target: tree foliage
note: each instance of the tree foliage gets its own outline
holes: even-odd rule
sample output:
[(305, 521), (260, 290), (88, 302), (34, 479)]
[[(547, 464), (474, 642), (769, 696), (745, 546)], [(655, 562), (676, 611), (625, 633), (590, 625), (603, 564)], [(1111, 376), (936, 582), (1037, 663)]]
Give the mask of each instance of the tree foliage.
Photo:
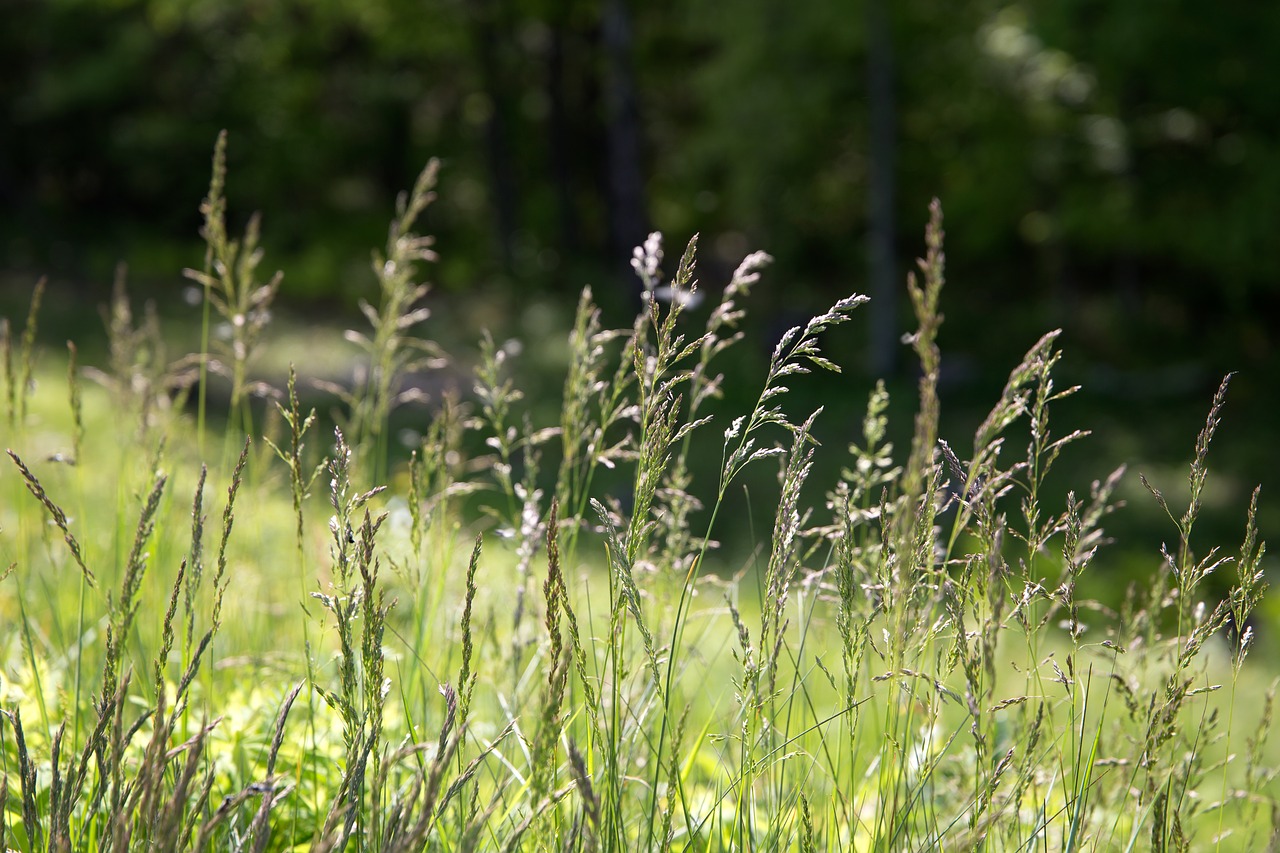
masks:
[[(573, 286), (603, 270), (623, 270), (628, 248), (649, 225), (677, 234), (703, 230), (711, 279), (733, 268), (749, 246), (768, 246), (794, 293), (845, 290), (865, 262), (871, 170), (866, 15), (843, 4), (740, 0), (734, 4), (568, 0), (287, 0), (265, 4), (222, 0), (12, 0), (0, 36), (0, 266), (99, 275), (97, 259), (146, 248), (187, 247), (194, 239), (207, 152), (219, 129), (229, 128), (237, 209), (264, 211), (264, 238), (289, 273), (283, 295), (346, 294), (366, 286), (364, 247), (374, 242), (395, 194), (431, 154), (442, 158), (442, 202), (433, 212), (432, 230), (461, 250), (446, 256), (440, 275), (444, 288), (515, 279), (544, 287)], [(913, 234), (929, 197), (941, 195), (958, 223), (950, 253), (980, 302), (998, 303), (1013, 285), (1060, 317), (1083, 293), (1133, 310), (1151, 299), (1179, 299), (1244, 320), (1258, 300), (1273, 298), (1280, 261), (1267, 249), (1280, 221), (1275, 103), (1280, 80), (1268, 60), (1280, 33), (1280, 14), (1251, 3), (1210, 7), (1184, 0), (1159, 7), (1080, 0), (1055, 4), (905, 0), (886, 4), (894, 86), (898, 233)]]

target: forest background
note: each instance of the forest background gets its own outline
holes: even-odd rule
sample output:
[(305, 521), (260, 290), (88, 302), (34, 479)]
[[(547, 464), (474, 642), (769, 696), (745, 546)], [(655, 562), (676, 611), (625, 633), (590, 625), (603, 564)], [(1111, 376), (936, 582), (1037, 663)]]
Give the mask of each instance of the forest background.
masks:
[[(1280, 305), (1280, 121), (1279, 10), (1249, 3), (953, 2), (782, 3), (775, 0), (628, 3), (624, 0), (287, 0), (6, 0), (0, 36), (0, 314), (21, 318), (36, 277), (51, 277), (40, 334), (57, 347), (70, 336), (91, 364), (104, 336), (95, 306), (107, 302), (117, 262), (129, 264), (129, 288), (177, 318), (169, 333), (189, 340), (200, 313), (183, 302), (183, 271), (204, 257), (198, 230), (214, 137), (228, 129), (232, 231), (261, 210), (267, 267), (285, 271), (276, 311), (298, 330), (328, 327), (374, 293), (368, 248), (382, 243), (395, 196), (433, 155), (441, 158), (440, 201), (428, 210), (426, 229), (438, 237), (428, 329), (453, 351), (486, 329), (527, 342), (524, 384), (536, 402), (540, 368), (555, 376), (557, 349), (538, 342), (564, 339), (579, 289), (589, 282), (615, 325), (627, 325), (639, 290), (627, 261), (652, 229), (666, 233), (672, 252), (699, 231), (701, 286), (715, 294), (747, 252), (766, 249), (776, 260), (752, 302), (753, 342), (741, 370), (759, 369), (780, 333), (852, 291), (871, 294), (864, 333), (834, 346), (847, 374), (798, 388), (796, 408), (827, 402), (826, 437), (845, 442), (855, 431), (872, 377), (887, 376), (905, 405), (915, 378), (900, 337), (911, 325), (903, 280), (919, 248), (929, 198), (941, 198), (948, 221), (943, 369), (944, 435), (969, 435), (1019, 357), (1047, 328), (1064, 328), (1061, 381), (1083, 384), (1063, 419), (1100, 435), (1062, 466), (1076, 486), (1126, 460), (1134, 470), (1180, 476), (1212, 390), (1225, 372), (1236, 371), (1203, 525), (1230, 542), (1253, 483), (1263, 482), (1262, 531), (1280, 521), (1274, 501), (1277, 345), (1271, 327)], [(1168, 522), (1131, 475), (1125, 493), (1132, 507), (1112, 524), (1149, 564)]]

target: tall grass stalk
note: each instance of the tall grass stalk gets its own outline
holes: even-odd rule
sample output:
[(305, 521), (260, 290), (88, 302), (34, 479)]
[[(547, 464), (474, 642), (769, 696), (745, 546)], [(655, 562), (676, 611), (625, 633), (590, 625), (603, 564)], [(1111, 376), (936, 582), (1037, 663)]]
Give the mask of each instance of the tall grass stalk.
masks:
[(433, 158), (420, 173), (410, 193), (399, 195), (384, 252), (374, 251), (372, 267), (379, 286), (379, 306), (362, 301), (359, 307), (373, 329), (370, 335), (351, 330), (346, 333), (347, 340), (359, 346), (369, 359), (357, 378), (355, 388), (349, 390), (326, 382), (323, 386), (335, 392), (350, 408), (348, 428), (354, 448), (371, 459), (374, 479), (385, 480), (388, 443), (388, 416), (399, 404), (426, 400), (420, 389), (400, 387), (407, 376), (422, 369), (442, 366), (445, 358), (436, 343), (416, 336), (415, 328), (430, 316), (430, 311), (420, 303), (430, 288), (416, 280), (418, 263), (437, 260), (432, 237), (414, 233), (415, 224), (434, 199), (439, 162)]
[[(867, 402), (847, 452), (817, 444), (823, 409), (793, 413), (788, 389), (809, 370), (839, 371), (822, 346), (865, 300), (852, 295), (780, 337), (749, 410), (722, 417), (720, 359), (740, 340), (746, 304), (769, 258), (750, 254), (701, 316), (696, 237), (666, 279), (662, 238), (653, 234), (632, 258), (646, 299), (635, 321), (613, 330), (589, 290), (577, 302), (559, 411), (547, 423), (521, 390), (515, 345), (482, 341), (470, 397), (437, 400), (404, 471), (387, 467), (388, 421), (413, 372), (439, 351), (414, 336), (425, 313), (414, 266), (435, 256), (416, 224), (431, 201), (437, 166), (430, 164), (400, 203), (378, 271), (382, 301), (366, 308), (368, 373), (341, 391), (348, 409), (323, 462), (306, 451), (315, 422), (291, 369), (267, 443), (284, 468), (252, 477), (251, 369), (278, 279), (258, 285), (256, 223), (239, 245), (225, 237), (225, 138), (219, 141), (207, 200), (202, 353), (169, 360), (152, 308), (135, 318), (120, 280), (107, 317), (112, 363), (94, 377), (131, 413), (122, 419), (69, 368), (69, 394), (46, 400), (35, 338), (4, 342), (10, 470), (0, 608), (18, 629), (0, 640), (0, 845), (19, 850), (698, 850), (1249, 850), (1275, 836), (1277, 762), (1267, 740), (1274, 704), (1250, 657), (1267, 570), (1255, 490), (1238, 552), (1203, 542), (1209, 451), (1227, 402), (1224, 380), (1194, 448), (1183, 508), (1144, 478), (1177, 535), (1120, 604), (1087, 598), (1111, 558), (1105, 527), (1123, 495), (1123, 468), (1058, 497), (1051, 483), (1086, 432), (1058, 428), (1060, 333), (1033, 342), (968, 445), (942, 439), (939, 330), (946, 270), (940, 205), (931, 208), (920, 267), (907, 283), (917, 327), (907, 339), (919, 363), (915, 417), (905, 446), (889, 442), (890, 384), (839, 380)], [(729, 515), (730, 490), (746, 485), (771, 506), (747, 566), (730, 572), (715, 540), (754, 535)], [(214, 422), (207, 372), (224, 366), (232, 386), (225, 454), (202, 459)], [(211, 482), (227, 484), (216, 538), (206, 543)], [(231, 322), (230, 350), (211, 359), (213, 310)], [(67, 424), (53, 460), (41, 424)], [(310, 498), (323, 471), (329, 508)], [(199, 376), (195, 415), (181, 402)]]
[(38, 326), (38, 318), (46, 286), (46, 279), (42, 278), (37, 281), (32, 293), (28, 313), (16, 354), (14, 348), (12, 327), (7, 317), (0, 324), (0, 352), (2, 356), (7, 402), (8, 421), (11, 429), (26, 421), (30, 395), (34, 389), (33, 382), (36, 354), (35, 344)]
[[(245, 402), (251, 392), (264, 390), (263, 385), (249, 380), (249, 369), (260, 345), (263, 332), (271, 317), (270, 309), (283, 277), (279, 270), (266, 282), (257, 281), (257, 269), (264, 255), (260, 242), (260, 216), (255, 214), (249, 218), (242, 240), (229, 238), (226, 220), (227, 203), (225, 197), (227, 133), (222, 130), (215, 144), (209, 192), (199, 209), (204, 219), (201, 234), (206, 244), (204, 270), (184, 269), (184, 275), (201, 287), (203, 294), (197, 448), (202, 452), (206, 416), (208, 372), (213, 371), (230, 380), (230, 418), (248, 433), (253, 434), (252, 416)], [(225, 339), (217, 347), (221, 352), (221, 359), (211, 358), (211, 305), (225, 325)]]

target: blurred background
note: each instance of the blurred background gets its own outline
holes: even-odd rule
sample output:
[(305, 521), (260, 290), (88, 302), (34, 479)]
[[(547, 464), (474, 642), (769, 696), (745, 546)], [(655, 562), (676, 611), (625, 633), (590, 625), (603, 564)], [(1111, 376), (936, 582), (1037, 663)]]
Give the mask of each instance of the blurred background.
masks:
[[(359, 321), (356, 300), (376, 298), (368, 252), (383, 242), (395, 199), (432, 155), (442, 159), (440, 194), (425, 227), (439, 238), (428, 333), (470, 348), (481, 328), (534, 341), (560, 339), (581, 286), (591, 283), (614, 324), (624, 325), (636, 302), (629, 252), (652, 229), (667, 234), (669, 267), (693, 232), (701, 232), (700, 279), (714, 295), (746, 252), (763, 248), (777, 259), (753, 299), (754, 322), (735, 411), (751, 404), (773, 339), (850, 291), (873, 295), (855, 330), (830, 343), (848, 373), (833, 384), (802, 384), (796, 405), (827, 402), (830, 438), (853, 439), (873, 376), (889, 377), (900, 435), (910, 430), (914, 369), (899, 338), (912, 327), (903, 281), (921, 247), (929, 199), (939, 196), (947, 215), (948, 288), (943, 294), (944, 432), (959, 450), (1021, 354), (1047, 329), (1063, 327), (1061, 384), (1082, 383), (1058, 424), (1100, 434), (1060, 463), (1077, 491), (1124, 460), (1175, 494), (1215, 387), (1224, 372), (1239, 371), (1226, 407), (1205, 524), (1222, 544), (1238, 543), (1251, 484), (1277, 484), (1275, 442), (1280, 204), (1280, 7), (1237, 0), (1151, 4), (1064, 0), (1052, 4), (919, 0), (845, 2), (550, 0), (5, 0), (0, 39), (0, 310), (20, 318), (36, 277), (48, 274), (53, 295), (41, 334), (51, 341), (103, 339), (95, 306), (107, 300), (115, 264), (127, 261), (131, 291), (196, 324), (180, 270), (202, 263), (199, 209), (217, 131), (229, 130), (229, 219), (237, 233), (254, 210), (263, 212), (264, 267), (285, 271), (278, 307), (298, 329)], [(1130, 474), (1131, 523), (1147, 559), (1173, 529)], [(554, 407), (556, 357), (533, 355), (526, 382)], [(1264, 488), (1264, 528), (1280, 519)]]

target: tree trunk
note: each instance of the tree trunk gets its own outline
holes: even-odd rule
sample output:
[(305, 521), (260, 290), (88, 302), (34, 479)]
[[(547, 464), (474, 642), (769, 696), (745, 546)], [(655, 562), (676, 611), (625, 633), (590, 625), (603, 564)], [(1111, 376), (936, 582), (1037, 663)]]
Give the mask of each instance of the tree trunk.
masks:
[(508, 113), (507, 83), (500, 52), (504, 34), (499, 32), (502, 0), (491, 0), (475, 5), (473, 35), (483, 91), (489, 101), (489, 113), (484, 123), (484, 140), (490, 178), (491, 203), (495, 217), (495, 234), (504, 270), (511, 271), (518, 209), (516, 183), (508, 141), (507, 119)]
[(642, 135), (638, 99), (630, 53), (632, 38), (630, 15), (625, 0), (604, 0), (602, 27), (606, 66), (607, 137), (610, 240), (613, 256), (628, 264), (632, 248), (643, 242), (649, 229), (642, 162)]
[(896, 307), (899, 295), (895, 257), (895, 163), (896, 146), (893, 53), (888, 0), (867, 0), (867, 27), (868, 39), (867, 66), (869, 97), (869, 142), (868, 233), (870, 302), (869, 307), (868, 365), (871, 376), (884, 377), (896, 367), (899, 333)]
[(550, 107), (548, 126), (551, 173), (554, 181), (559, 224), (561, 251), (565, 256), (575, 253), (579, 247), (579, 228), (575, 197), (575, 183), (571, 148), (573, 136), (570, 129), (565, 87), (565, 21), (559, 20), (552, 25), (548, 66), (547, 88)]

